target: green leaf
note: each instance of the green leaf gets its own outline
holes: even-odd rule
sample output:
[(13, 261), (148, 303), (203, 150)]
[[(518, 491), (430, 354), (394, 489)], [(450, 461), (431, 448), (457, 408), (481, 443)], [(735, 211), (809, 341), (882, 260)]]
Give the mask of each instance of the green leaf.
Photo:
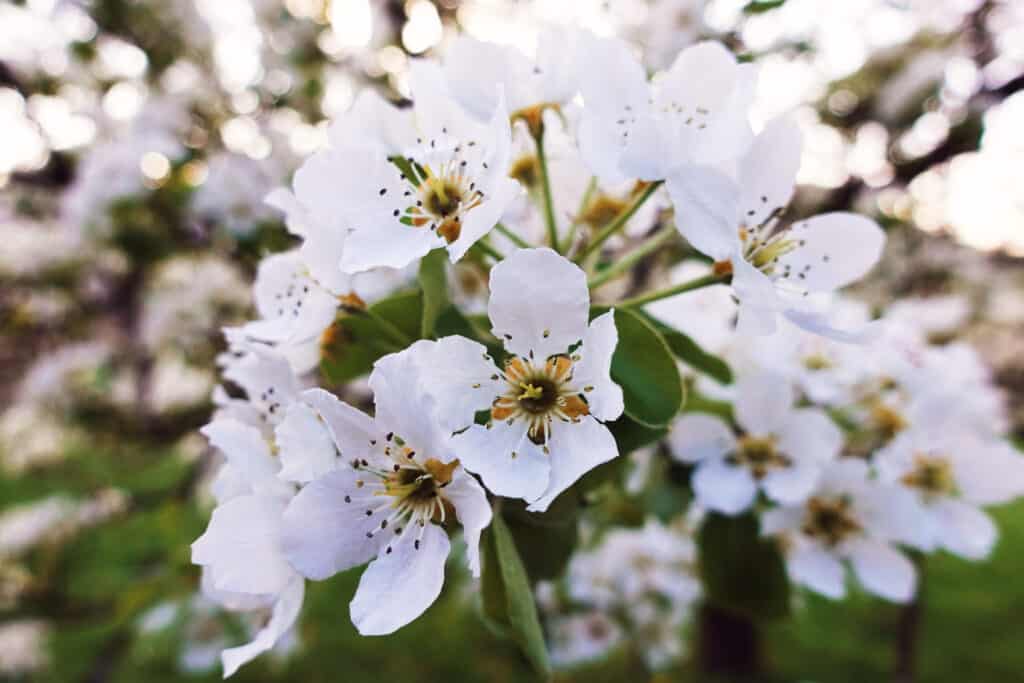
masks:
[(673, 354), (679, 359), (694, 369), (708, 375), (723, 384), (731, 384), (733, 380), (733, 374), (727, 363), (719, 357), (706, 351), (689, 336), (682, 332), (646, 314), (644, 315), (662, 335)]
[(489, 322), (485, 316), (483, 325), (474, 317), (467, 317), (454, 306), (449, 306), (440, 312), (435, 325), (435, 334), (437, 338), (452, 335), (460, 335), (482, 343), (487, 349), (488, 353), (498, 365), (502, 364), (507, 354), (499, 341), (488, 332)]
[(661, 440), (667, 433), (667, 428), (652, 428), (634, 421), (626, 415), (607, 425), (616, 441), (620, 454), (620, 458), (638, 449)]
[(743, 7), (743, 12), (747, 14), (757, 14), (776, 9), (784, 5), (787, 0), (753, 0)]
[[(403, 348), (380, 323), (364, 313), (355, 311), (341, 314), (325, 334), (322, 343), (320, 368), (327, 380), (333, 383), (343, 383), (369, 373), (375, 361), (385, 355), (399, 351)], [(380, 301), (371, 306), (370, 310), (410, 339), (419, 339), (422, 322), (422, 296), (420, 292), (404, 292)]]
[[(626, 309), (617, 309), (614, 314), (619, 339), (612, 361), (611, 376), (623, 389), (626, 416), (645, 427), (656, 428), (667, 426), (678, 413), (684, 399), (684, 388), (679, 375), (675, 360), (665, 340), (652, 324), (636, 313)], [(591, 311), (592, 316), (605, 310), (599, 307)]]
[(684, 408), (684, 412), (699, 412), (713, 414), (725, 421), (731, 425), (736, 426), (732, 404), (705, 396), (688, 384), (687, 391), (687, 400)]
[(760, 536), (758, 518), (751, 512), (735, 518), (713, 513), (705, 519), (698, 536), (702, 578), (708, 599), (718, 606), (745, 614), (754, 618), (772, 619), (787, 616), (790, 609), (790, 586), (783, 557), (776, 543)]
[(379, 301), (369, 307), (373, 312), (392, 324), (413, 341), (419, 338), (419, 333), (422, 326), (421, 319), (423, 306), (421, 293), (416, 291), (405, 291)]
[(481, 580), (482, 600), (485, 615), (496, 629), (514, 640), (536, 671), (546, 680), (550, 678), (551, 671), (544, 639), (529, 579), (511, 533), (501, 514), (495, 514), (490, 527), (485, 533), (483, 539), (483, 563)]
[(422, 293), (422, 313), (421, 328), (418, 334), (423, 338), (430, 338), (434, 336), (436, 323), (440, 314), (449, 304), (449, 296), (446, 267), (447, 253), (445, 249), (435, 249), (422, 258), (418, 275), (418, 279)]
[(545, 512), (528, 512), (524, 501), (504, 501), (503, 511), (507, 527), (512, 535), (531, 583), (544, 579), (555, 579), (562, 575), (578, 542), (578, 520), (580, 508), (580, 498), (576, 488), (572, 487), (557, 497)]

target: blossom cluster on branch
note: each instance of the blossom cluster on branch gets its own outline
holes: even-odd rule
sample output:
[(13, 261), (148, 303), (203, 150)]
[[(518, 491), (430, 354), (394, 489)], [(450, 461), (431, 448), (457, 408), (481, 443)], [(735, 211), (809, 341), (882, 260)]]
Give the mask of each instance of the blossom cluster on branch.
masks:
[[(259, 319), (228, 329), (217, 415), (202, 431), (226, 459), (213, 486), (217, 502), (208, 529), (191, 547), (207, 596), (231, 609), (270, 609), (271, 616), (251, 643), (223, 652), (225, 674), (273, 647), (298, 619), (306, 584), (366, 563), (349, 615), (362, 635), (388, 635), (421, 615), (441, 593), (453, 535), (460, 528), (465, 562), (480, 582), (483, 619), (515, 640), (538, 669), (547, 669), (548, 655), (529, 584), (531, 543), (562, 544), (567, 559), (578, 541), (575, 532), (580, 507), (622, 493), (627, 455), (662, 447), (693, 497), (696, 548), (648, 561), (676, 566), (666, 583), (649, 573), (674, 617), (658, 622), (633, 613), (628, 622), (678, 624), (697, 595), (728, 605), (748, 595), (728, 583), (745, 563), (779, 576), (769, 602), (788, 604), (789, 581), (836, 599), (845, 595), (847, 565), (865, 589), (891, 601), (908, 602), (916, 591), (914, 557), (942, 548), (975, 560), (989, 554), (997, 532), (981, 507), (1024, 494), (1024, 462), (1002, 438), (999, 397), (969, 348), (932, 346), (914, 325), (881, 317), (835, 292), (863, 277), (880, 258), (886, 235), (871, 219), (843, 211), (796, 219), (789, 210), (803, 147), (799, 127), (785, 115), (754, 131), (749, 114), (759, 70), (714, 41), (691, 45), (651, 78), (625, 42), (561, 28), (542, 35), (535, 59), (507, 47), (458, 38), (442, 61), (416, 60), (410, 68), (411, 104), (399, 107), (367, 89), (329, 128), (327, 145), (301, 163), (292, 183), (267, 197), (302, 244), (261, 261), (254, 289)], [(586, 571), (579, 555), (569, 599), (597, 609), (612, 603), (600, 581), (645, 581), (645, 572)], [(652, 289), (639, 274), (655, 252), (680, 263), (670, 285)], [(623, 548), (601, 564), (628, 563), (644, 545), (606, 532), (602, 543)], [(654, 665), (679, 653), (669, 646), (651, 655)], [(657, 477), (632, 460), (643, 487)], [(643, 534), (668, 534), (650, 521)]]

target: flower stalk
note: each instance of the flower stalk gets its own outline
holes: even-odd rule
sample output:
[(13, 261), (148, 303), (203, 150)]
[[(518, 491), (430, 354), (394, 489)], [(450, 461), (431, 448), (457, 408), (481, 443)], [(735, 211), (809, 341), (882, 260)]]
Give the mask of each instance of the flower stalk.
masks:
[(651, 302), (671, 297), (683, 293), (726, 282), (728, 278), (719, 275), (711, 274), (663, 289), (650, 292), (623, 300), (616, 305), (620, 307), (632, 307), (641, 306)]
[(594, 253), (612, 236), (621, 230), (629, 220), (661, 185), (663, 181), (659, 180), (646, 185), (640, 194), (617, 216), (597, 234), (575, 259), (576, 263), (580, 263)]
[(515, 233), (502, 223), (498, 222), (495, 226), (495, 230), (496, 230), (512, 242), (518, 247), (523, 248), (530, 248), (532, 245), (521, 237)]
[(613, 264), (597, 273), (588, 280), (588, 288), (593, 289), (627, 272), (638, 262), (656, 250), (671, 239), (676, 232), (670, 227), (662, 230), (625, 255)]
[(534, 135), (541, 178), (542, 201), (550, 246), (557, 252), (562, 253), (559, 242), (557, 222), (554, 210), (554, 205), (551, 184), (544, 143), (544, 135), (543, 126), (540, 126)]

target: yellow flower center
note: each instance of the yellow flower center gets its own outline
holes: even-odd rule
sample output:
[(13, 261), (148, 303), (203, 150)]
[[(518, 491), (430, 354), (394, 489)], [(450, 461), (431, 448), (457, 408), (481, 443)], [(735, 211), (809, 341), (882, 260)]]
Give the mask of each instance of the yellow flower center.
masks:
[(775, 436), (759, 437), (747, 435), (740, 438), (737, 449), (730, 458), (733, 463), (747, 467), (755, 478), (760, 479), (767, 475), (771, 470), (788, 467), (791, 463), (791, 459), (777, 449)]
[(574, 359), (564, 355), (557, 355), (549, 358), (542, 364), (535, 364), (531, 361), (520, 357), (512, 357), (506, 362), (503, 375), (508, 387), (507, 391), (496, 398), (492, 405), (491, 416), (493, 420), (513, 422), (517, 419), (525, 419), (529, 424), (528, 435), (533, 442), (539, 445), (545, 444), (549, 438), (551, 425), (555, 419), (565, 422), (576, 422), (583, 416), (589, 414), (589, 408), (583, 395), (571, 384)]
[(848, 537), (859, 532), (862, 528), (853, 513), (851, 500), (846, 497), (831, 499), (819, 497), (812, 497), (807, 503), (805, 516), (802, 531), (809, 536), (819, 539), (828, 546), (835, 546)]
[(929, 496), (953, 495), (957, 490), (955, 475), (949, 458), (919, 453), (914, 456), (914, 468), (901, 479), (907, 485), (920, 490)]

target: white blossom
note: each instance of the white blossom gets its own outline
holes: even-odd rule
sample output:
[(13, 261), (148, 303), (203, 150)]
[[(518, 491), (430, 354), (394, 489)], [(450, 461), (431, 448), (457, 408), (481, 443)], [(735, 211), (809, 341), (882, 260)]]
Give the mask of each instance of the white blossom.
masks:
[(844, 458), (827, 467), (815, 492), (803, 504), (774, 508), (762, 515), (762, 534), (779, 537), (791, 580), (827, 597), (840, 600), (846, 593), (845, 580), (847, 562), (862, 586), (868, 591), (893, 602), (908, 602), (913, 598), (918, 583), (915, 567), (894, 545), (912, 539), (918, 532), (920, 520), (908, 495), (902, 495), (898, 489), (886, 488), (870, 480), (868, 466), (862, 459)]
[(440, 428), (431, 398), (417, 390), (416, 344), (408, 350), (379, 359), (370, 378), (376, 409), (374, 419), (318, 389), (303, 394), (305, 408), (295, 408), (277, 430), (283, 449), (298, 448), (309, 455), (326, 446), (324, 435), (332, 441), (328, 454), (339, 453), (334, 467), (318, 459), (319, 466), (295, 472), (303, 480), (326, 470), (300, 491), (284, 513), (284, 548), (290, 562), (305, 576), (318, 581), (369, 561), (350, 606), (351, 619), (362, 635), (389, 634), (419, 616), (440, 594), (450, 544), (446, 528), (457, 520), (461, 523), (468, 546), (468, 561), (473, 574), (480, 574), (479, 536), (492, 517), (483, 488), (452, 459), (448, 436)]
[(843, 435), (826, 414), (816, 408), (796, 408), (794, 391), (784, 377), (765, 372), (743, 377), (737, 385), (734, 407), (736, 421), (743, 432), (738, 438), (730, 426), (720, 418), (704, 413), (688, 413), (679, 418), (672, 427), (669, 440), (672, 455), (682, 462), (696, 464), (692, 484), (698, 503), (709, 509), (732, 515), (748, 509), (754, 502), (759, 489), (776, 502), (793, 505), (803, 502), (815, 487), (825, 464), (839, 455)]
[[(550, 249), (522, 249), (491, 269), (489, 313), (494, 336), (502, 340), (509, 355), (501, 369), (496, 368), (482, 344), (460, 337), (448, 337), (423, 350), (423, 363), (427, 368), (429, 390), (437, 397), (442, 420), (453, 431), (463, 430), (453, 438), (453, 451), (467, 469), (479, 475), (488, 489), (499, 495), (529, 500), (531, 510), (545, 510), (557, 496), (590, 469), (619, 455), (617, 445), (604, 423), (618, 418), (623, 410), (622, 390), (610, 377), (611, 358), (618, 340), (613, 311), (603, 314), (589, 324), (589, 295), (583, 271)], [(472, 424), (476, 411), (490, 410), (488, 425)]]
[(843, 339), (856, 339), (859, 330), (839, 330), (819, 306), (818, 295), (827, 294), (864, 276), (879, 259), (885, 239), (883, 231), (872, 221), (859, 215), (838, 212), (818, 215), (783, 227), (779, 219), (793, 195), (802, 142), (796, 124), (785, 118), (770, 123), (739, 161), (735, 173), (706, 164), (688, 164), (675, 169), (666, 182), (679, 219), (676, 224), (683, 236), (697, 249), (715, 260), (717, 273), (732, 275), (732, 289), (740, 304), (738, 327), (741, 333), (761, 335), (774, 332), (779, 314), (805, 329)]

